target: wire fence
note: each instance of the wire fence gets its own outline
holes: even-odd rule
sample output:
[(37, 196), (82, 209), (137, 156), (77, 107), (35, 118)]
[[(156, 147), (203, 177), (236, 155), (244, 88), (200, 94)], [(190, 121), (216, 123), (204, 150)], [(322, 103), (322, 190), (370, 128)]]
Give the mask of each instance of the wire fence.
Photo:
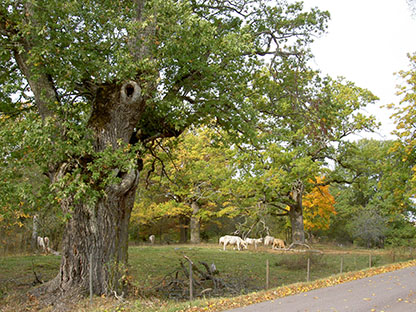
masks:
[[(358, 250), (346, 251), (340, 250), (328, 252), (303, 252), (271, 250), (265, 247), (254, 250), (243, 251), (223, 250), (217, 246), (208, 244), (203, 246), (181, 245), (158, 245), (134, 246), (129, 249), (129, 280), (137, 296), (165, 298), (180, 300), (192, 300), (203, 297), (234, 296), (260, 290), (269, 289), (301, 282), (313, 281), (342, 273), (358, 271), (368, 268), (409, 260), (416, 258), (416, 249), (410, 248), (400, 248), (388, 250)], [(17, 284), (30, 286), (33, 281), (34, 272), (41, 275), (44, 282), (56, 275), (59, 268), (60, 258), (56, 256), (26, 255), (28, 256), (12, 256), (0, 257), (0, 272), (4, 272), (0, 278), (0, 293), (6, 294), (8, 290), (15, 288)]]
[[(139, 287), (141, 293), (145, 296), (158, 296), (173, 299), (181, 299), (188, 300), (202, 297), (231, 296), (302, 282), (308, 282), (342, 273), (357, 271), (376, 266), (380, 266), (396, 262), (410, 260), (416, 258), (416, 251), (408, 250), (371, 251), (327, 253), (301, 252), (282, 252), (266, 250), (260, 250), (255, 252), (235, 251), (219, 251), (208, 253), (202, 248), (195, 249), (183, 247), (175, 256), (167, 256), (169, 263), (168, 267), (171, 271), (158, 278), (154, 275), (148, 281), (148, 287)], [(161, 263), (157, 264), (159, 272), (167, 271), (167, 267), (162, 267)], [(182, 264), (172, 268), (177, 262)], [(165, 257), (161, 256), (158, 262)]]

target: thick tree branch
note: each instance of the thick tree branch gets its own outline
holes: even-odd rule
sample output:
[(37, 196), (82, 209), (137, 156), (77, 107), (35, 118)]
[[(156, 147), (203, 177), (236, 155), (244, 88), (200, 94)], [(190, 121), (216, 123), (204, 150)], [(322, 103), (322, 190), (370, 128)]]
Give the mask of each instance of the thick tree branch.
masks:
[[(151, 58), (151, 50), (149, 44), (151, 37), (154, 37), (156, 30), (155, 20), (148, 20), (148, 24), (143, 30), (139, 31), (130, 39), (129, 44), (130, 52), (135, 60), (142, 60), (145, 58)], [(145, 13), (145, 8), (146, 0), (134, 0), (136, 16), (135, 14), (134, 21), (140, 26), (144, 22), (146, 18)]]
[[(26, 78), (34, 95), (36, 105), (42, 119), (53, 116), (53, 112), (50, 108), (55, 102), (59, 102), (59, 97), (51, 75), (46, 74), (42, 64), (36, 64), (36, 65), (29, 61), (29, 55), (32, 45), (30, 38), (19, 36), (16, 27), (13, 22), (9, 19), (4, 11), (0, 11), (0, 30), (1, 34), (13, 39), (15, 43), (12, 49), (13, 56), (19, 69)], [(26, 7), (25, 14), (28, 20), (27, 23), (36, 24), (36, 21), (32, 20), (32, 13), (29, 3)]]
[(122, 178), (121, 182), (117, 185), (112, 185), (110, 188), (113, 193), (120, 196), (121, 195), (125, 194), (131, 189), (137, 185), (139, 177), (139, 171), (137, 170), (131, 170), (127, 173), (122, 174)]

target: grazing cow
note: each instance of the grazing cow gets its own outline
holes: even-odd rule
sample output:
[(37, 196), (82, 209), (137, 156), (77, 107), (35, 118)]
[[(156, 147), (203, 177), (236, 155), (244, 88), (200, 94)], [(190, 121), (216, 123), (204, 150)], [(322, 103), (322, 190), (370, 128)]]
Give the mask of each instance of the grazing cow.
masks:
[(265, 237), (264, 240), (264, 245), (267, 246), (272, 245), (274, 240), (274, 237), (273, 236), (269, 236), (269, 235)]
[(224, 245), (225, 242), (232, 237), (234, 236), (231, 235), (226, 235), (219, 238), (219, 243), (220, 245)]
[(44, 241), (42, 237), (38, 236), (37, 239), (37, 247), (43, 251), (45, 250), (45, 245)]
[(257, 248), (257, 244), (261, 244), (263, 241), (263, 239), (261, 238), (256, 239), (252, 238), (246, 238), (244, 241), (249, 245), (254, 245), (256, 250)]
[(219, 242), (221, 244), (223, 244), (223, 250), (225, 251), (227, 245), (232, 245), (236, 246), (238, 250), (241, 250), (241, 246), (246, 249), (247, 249), (247, 243), (241, 238), (237, 236), (225, 235), (227, 236), (220, 237)]
[(283, 240), (282, 239), (278, 239), (276, 237), (273, 241), (272, 246), (273, 249), (278, 249), (276, 248), (283, 249), (285, 248), (285, 244)]
[(49, 242), (50, 242), (48, 237), (45, 236), (43, 239), (44, 240), (44, 244), (46, 249), (49, 249)]
[(155, 234), (154, 236), (153, 234), (149, 236), (149, 240), (152, 245), (155, 243)]
[(223, 245), (226, 240), (233, 237), (237, 237), (236, 236), (230, 235), (226, 235), (219, 238), (219, 244), (222, 245)]
[(45, 253), (49, 253), (50, 250), (49, 245), (49, 239), (48, 237), (44, 237), (38, 236), (37, 239), (37, 245), (40, 250)]
[(219, 243), (220, 245), (224, 244), (225, 240), (227, 236), (221, 236), (219, 239)]
[(56, 255), (60, 255), (60, 253), (56, 251), (49, 247), (50, 243), (50, 242), (49, 238), (45, 236), (45, 237), (38, 236), (37, 239), (37, 247), (43, 252), (47, 254), (51, 253), (52, 254)]

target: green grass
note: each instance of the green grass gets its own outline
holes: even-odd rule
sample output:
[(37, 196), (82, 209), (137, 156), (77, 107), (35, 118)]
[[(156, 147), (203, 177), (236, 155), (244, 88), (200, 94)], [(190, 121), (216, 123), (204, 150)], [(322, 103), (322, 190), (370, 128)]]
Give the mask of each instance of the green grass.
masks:
[(21, 256), (14, 256), (0, 257), (0, 307), (3, 298), (4, 299), (9, 295), (21, 293), (26, 291), (31, 288), (35, 279), (35, 271), (38, 278), (43, 281), (47, 281), (53, 278), (58, 272), (60, 261), (60, 257), (51, 255), (44, 256), (42, 255), (25, 255)]
[[(266, 278), (266, 260), (269, 260), (270, 274), (270, 288), (299, 282), (306, 281), (307, 257), (311, 258), (310, 276), (311, 280), (318, 279), (340, 273), (341, 257), (343, 257), (343, 272), (360, 270), (369, 267), (369, 253), (362, 250), (355, 254), (352, 249), (350, 253), (312, 254), (280, 253), (264, 249), (260, 251), (238, 251), (228, 250), (224, 252), (214, 245), (199, 247), (183, 246), (131, 247), (129, 251), (130, 262), (130, 269), (135, 285), (142, 289), (149, 288), (157, 284), (168, 274), (180, 269), (180, 261), (185, 262), (184, 255), (188, 256), (196, 263), (203, 261), (209, 264), (214, 263), (220, 273), (219, 277), (241, 285), (241, 293), (265, 288)], [(372, 266), (379, 266), (392, 262), (392, 257), (387, 253), (372, 254)], [(400, 260), (398, 254), (395, 260)], [(402, 256), (403, 260), (410, 258)]]
[[(187, 264), (184, 255), (188, 257), (203, 270), (198, 261), (203, 261), (210, 264), (214, 262), (219, 272), (219, 277), (237, 289), (237, 292), (223, 292), (221, 296), (232, 296), (264, 289), (266, 285), (266, 260), (269, 261), (270, 276), (269, 281), (270, 288), (306, 281), (306, 272), (307, 258), (310, 257), (310, 280), (316, 280), (340, 273), (341, 256), (343, 259), (343, 272), (356, 271), (368, 268), (369, 264), (369, 254), (372, 253), (372, 266), (379, 266), (396, 261), (408, 260), (412, 256), (404, 251), (372, 251), (359, 249), (325, 250), (323, 254), (310, 253), (278, 252), (263, 248), (257, 250), (236, 251), (230, 250), (224, 251), (216, 244), (198, 246), (186, 245), (146, 246), (133, 246), (129, 248), (129, 272), (131, 276), (131, 281), (136, 290), (136, 295), (143, 299), (130, 301), (132, 305), (137, 307), (136, 311), (145, 310), (142, 306), (149, 302), (157, 302), (156, 306), (163, 306), (170, 302), (165, 293), (155, 292), (155, 287), (161, 284), (165, 277), (177, 271), (181, 272), (180, 260)], [(24, 294), (32, 287), (32, 283), (35, 279), (33, 269), (43, 281), (47, 281), (57, 274), (60, 262), (60, 256), (51, 256), (37, 255), (33, 256), (9, 256), (0, 258), (0, 308), (3, 302), (10, 302), (16, 294)], [(184, 293), (186, 294), (187, 283), (184, 275), (179, 274), (178, 278), (184, 280)], [(146, 310), (152, 311), (152, 307)]]

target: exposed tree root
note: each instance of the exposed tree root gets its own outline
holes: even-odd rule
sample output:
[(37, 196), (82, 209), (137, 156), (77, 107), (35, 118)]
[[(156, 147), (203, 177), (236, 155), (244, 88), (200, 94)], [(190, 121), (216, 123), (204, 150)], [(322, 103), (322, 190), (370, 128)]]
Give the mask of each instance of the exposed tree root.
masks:
[(291, 244), (288, 248), (289, 249), (295, 249), (295, 248), (300, 246), (301, 247), (306, 247), (306, 249), (311, 249), (311, 247), (307, 244), (305, 243), (295, 242)]
[(60, 285), (59, 276), (58, 276), (53, 279), (33, 289), (29, 292), (29, 296), (35, 299), (41, 307), (48, 307), (55, 311), (63, 311), (61, 312), (72, 311), (71, 306), (76, 302), (84, 298), (85, 298), (86, 292), (84, 287), (75, 286), (65, 290), (60, 288), (59, 285)]
[[(321, 250), (313, 249), (307, 244), (303, 243), (292, 243), (289, 247), (285, 248), (273, 248), (273, 250), (283, 251), (288, 252), (309, 253), (323, 253)], [(302, 248), (302, 247), (306, 249), (298, 249), (298, 247)]]

